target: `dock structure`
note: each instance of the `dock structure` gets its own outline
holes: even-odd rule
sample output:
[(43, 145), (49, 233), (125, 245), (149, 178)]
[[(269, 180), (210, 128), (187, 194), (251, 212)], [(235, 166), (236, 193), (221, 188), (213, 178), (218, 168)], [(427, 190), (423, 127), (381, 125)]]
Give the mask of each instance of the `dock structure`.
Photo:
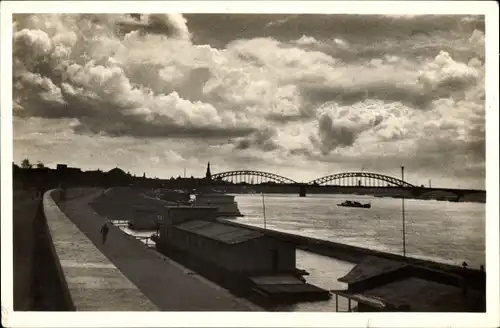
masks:
[(147, 248), (142, 242), (126, 234), (117, 227), (110, 225), (106, 243), (102, 243), (100, 230), (106, 219), (96, 214), (89, 205), (92, 199), (100, 195), (101, 191), (81, 195), (66, 201), (60, 201), (58, 191), (53, 190), (44, 194), (44, 209), (48, 227), (54, 247), (54, 252), (59, 264), (62, 284), (66, 285), (68, 303), (72, 303), (72, 309), (78, 311), (254, 311), (260, 311), (259, 307), (232, 294), (155, 251)]
[(236, 227), (217, 220), (218, 207), (187, 207), (172, 207), (161, 224), (155, 237), (156, 248), (162, 253), (185, 264), (206, 277), (232, 291), (264, 306), (270, 306), (285, 303), (326, 300), (331, 297), (327, 290), (307, 283), (304, 278), (305, 272), (296, 268), (296, 246), (268, 236), (264, 233), (243, 227)]

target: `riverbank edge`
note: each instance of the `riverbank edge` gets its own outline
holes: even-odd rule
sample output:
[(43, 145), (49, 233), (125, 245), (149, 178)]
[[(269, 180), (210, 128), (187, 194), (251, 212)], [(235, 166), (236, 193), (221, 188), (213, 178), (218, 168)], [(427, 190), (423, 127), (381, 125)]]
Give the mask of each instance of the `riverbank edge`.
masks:
[[(242, 227), (261, 232), (278, 239), (294, 244), (297, 248), (302, 250), (355, 264), (359, 264), (365, 257), (373, 256), (407, 263), (408, 264), (457, 275), (462, 275), (463, 269), (461, 266), (443, 263), (411, 257), (405, 257), (401, 255), (374, 250), (315, 238), (288, 233), (280, 231), (262, 228), (232, 221), (224, 220), (223, 223), (238, 227)], [(467, 276), (471, 286), (485, 291), (486, 279), (486, 273), (476, 269), (467, 269)]]

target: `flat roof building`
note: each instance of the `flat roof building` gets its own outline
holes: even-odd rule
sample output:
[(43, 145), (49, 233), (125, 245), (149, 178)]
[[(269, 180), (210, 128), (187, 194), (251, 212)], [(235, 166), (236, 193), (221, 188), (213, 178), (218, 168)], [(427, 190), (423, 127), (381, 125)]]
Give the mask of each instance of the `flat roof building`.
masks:
[(216, 207), (181, 207), (168, 207), (168, 214), (160, 227), (158, 236), (155, 241), (157, 249), (161, 252), (191, 266), (193, 270), (200, 272), (209, 278), (231, 289), (259, 290), (263, 294), (290, 299), (294, 297), (307, 297), (324, 299), (329, 297), (328, 291), (319, 288), (305, 283), (302, 277), (304, 273), (296, 268), (296, 262), (295, 245), (281, 241), (249, 228), (232, 226), (216, 220)]
[(433, 270), (396, 261), (374, 257), (369, 257), (353, 268), (347, 275), (337, 280), (348, 284), (348, 289), (332, 291), (335, 295), (347, 298), (349, 302), (353, 301), (357, 303), (356, 311), (361, 312), (485, 312), (485, 291), (474, 288), (468, 288), (467, 281), (460, 276)]

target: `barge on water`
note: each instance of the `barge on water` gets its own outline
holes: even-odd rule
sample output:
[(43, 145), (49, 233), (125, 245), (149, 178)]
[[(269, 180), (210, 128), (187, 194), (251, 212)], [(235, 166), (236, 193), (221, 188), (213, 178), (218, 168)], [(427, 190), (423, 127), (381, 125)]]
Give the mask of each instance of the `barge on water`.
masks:
[(350, 201), (348, 200), (341, 203), (336, 206), (348, 207), (363, 208), (371, 208), (371, 204), (369, 203), (362, 204), (362, 203), (355, 201)]
[(159, 252), (170, 257), (229, 290), (236, 295), (247, 298), (256, 303), (264, 306), (305, 301), (325, 300), (330, 298), (329, 291), (307, 283), (304, 277), (307, 273), (296, 268), (295, 245), (283, 242), (268, 236), (263, 233), (240, 227), (236, 227), (217, 221), (217, 207), (204, 207), (206, 214), (203, 219), (191, 211), (196, 211), (197, 207), (178, 207), (172, 209), (161, 223), (157, 233), (153, 238)]

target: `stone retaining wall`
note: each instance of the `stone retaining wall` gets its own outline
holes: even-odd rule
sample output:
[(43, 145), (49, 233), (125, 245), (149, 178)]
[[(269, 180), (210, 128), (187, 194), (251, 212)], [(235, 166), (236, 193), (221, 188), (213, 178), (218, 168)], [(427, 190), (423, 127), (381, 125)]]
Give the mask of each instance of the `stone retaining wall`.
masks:
[(41, 207), (41, 199), (35, 197), (35, 193), (29, 191), (19, 190), (14, 193), (13, 202), (13, 272), (14, 306), (14, 311), (26, 311), (31, 310), (34, 305), (33, 285), (34, 271), (34, 251), (36, 247), (35, 221), (40, 219), (43, 214)]

